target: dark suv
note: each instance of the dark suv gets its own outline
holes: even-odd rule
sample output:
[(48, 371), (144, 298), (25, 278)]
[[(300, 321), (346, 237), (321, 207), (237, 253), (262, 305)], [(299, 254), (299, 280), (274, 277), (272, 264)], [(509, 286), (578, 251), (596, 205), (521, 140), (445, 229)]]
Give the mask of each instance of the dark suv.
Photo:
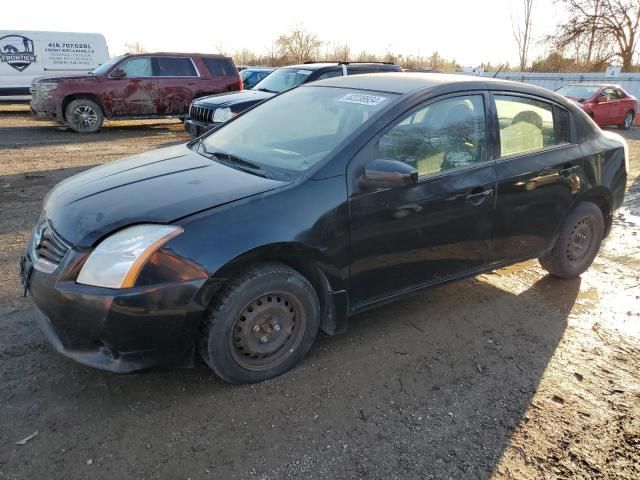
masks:
[(44, 78), (35, 79), (31, 87), (31, 111), (36, 118), (51, 119), (68, 124), (75, 132), (90, 133), (98, 131), (105, 119), (124, 119), (184, 117), (194, 98), (218, 93), (242, 90), (242, 82), (232, 59), (219, 55), (180, 53), (154, 53), (119, 56), (102, 65), (88, 75)]
[(185, 129), (194, 137), (222, 123), (245, 110), (275, 95), (309, 82), (335, 77), (359, 74), (383, 72), (401, 72), (401, 67), (392, 63), (376, 62), (369, 63), (351, 62), (330, 63), (308, 62), (304, 64), (283, 67), (276, 70), (251, 89), (236, 93), (212, 96), (198, 99), (192, 103), (185, 124)]

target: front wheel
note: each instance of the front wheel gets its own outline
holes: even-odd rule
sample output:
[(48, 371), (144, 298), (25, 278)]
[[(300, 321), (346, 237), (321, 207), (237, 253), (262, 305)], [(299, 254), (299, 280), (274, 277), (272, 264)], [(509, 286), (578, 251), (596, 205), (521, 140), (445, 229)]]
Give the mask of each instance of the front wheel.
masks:
[(580, 275), (589, 268), (598, 253), (604, 233), (604, 220), (600, 208), (591, 202), (583, 202), (577, 206), (565, 220), (561, 228), (560, 233), (552, 250), (547, 254), (539, 259), (541, 266), (552, 275), (567, 279), (574, 278)]
[(625, 116), (623, 122), (619, 127), (620, 128), (624, 130), (627, 130), (631, 128), (633, 124), (634, 118), (634, 113), (633, 111), (629, 111)]
[(308, 352), (318, 332), (320, 321), (320, 308), (317, 294), (307, 279), (298, 272), (284, 265), (271, 263), (258, 266), (235, 279), (212, 304), (201, 326), (198, 342), (198, 350), (203, 359), (218, 376), (227, 381), (235, 384), (259, 382), (280, 375), (295, 366)]
[(98, 131), (102, 126), (104, 119), (104, 115), (101, 108), (97, 103), (84, 98), (71, 101), (67, 106), (65, 110), (65, 117), (67, 122), (71, 129), (79, 133), (93, 133)]

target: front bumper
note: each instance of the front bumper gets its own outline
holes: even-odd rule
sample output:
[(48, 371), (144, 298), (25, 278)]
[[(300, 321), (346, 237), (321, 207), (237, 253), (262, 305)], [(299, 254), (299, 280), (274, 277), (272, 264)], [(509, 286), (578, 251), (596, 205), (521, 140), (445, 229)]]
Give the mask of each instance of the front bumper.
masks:
[(190, 366), (193, 360), (197, 327), (203, 313), (202, 308), (194, 305), (193, 298), (206, 280), (196, 280), (120, 290), (81, 285), (59, 273), (67, 266), (80, 263), (72, 250), (61, 265), (51, 274), (34, 269), (28, 280), (28, 290), (35, 304), (35, 315), (41, 329), (56, 350), (79, 363), (115, 373), (127, 373), (155, 367)]
[(34, 118), (40, 120), (54, 120), (62, 122), (63, 121), (62, 114), (58, 107), (55, 96), (45, 92), (35, 89), (31, 89), (32, 99), (31, 97), (30, 106), (31, 112)]
[(185, 129), (193, 138), (197, 137), (210, 130), (218, 127), (222, 123), (206, 123), (198, 122), (190, 118), (186, 118), (184, 122)]

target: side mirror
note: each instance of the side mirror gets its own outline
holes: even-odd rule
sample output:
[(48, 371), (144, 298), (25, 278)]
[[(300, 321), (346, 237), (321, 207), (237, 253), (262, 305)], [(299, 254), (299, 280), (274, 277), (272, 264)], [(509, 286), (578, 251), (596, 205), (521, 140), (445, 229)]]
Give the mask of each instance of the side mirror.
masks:
[(393, 160), (377, 159), (368, 163), (365, 167), (363, 179), (364, 185), (372, 187), (392, 187), (409, 186), (417, 183), (418, 179), (418, 171), (413, 167), (405, 163)]
[(125, 71), (124, 70), (120, 68), (116, 68), (111, 74), (110, 76), (113, 78), (119, 79), (124, 78), (127, 76)]
[(596, 102), (599, 103), (604, 103), (608, 101), (608, 98), (604, 95), (600, 95), (596, 98)]

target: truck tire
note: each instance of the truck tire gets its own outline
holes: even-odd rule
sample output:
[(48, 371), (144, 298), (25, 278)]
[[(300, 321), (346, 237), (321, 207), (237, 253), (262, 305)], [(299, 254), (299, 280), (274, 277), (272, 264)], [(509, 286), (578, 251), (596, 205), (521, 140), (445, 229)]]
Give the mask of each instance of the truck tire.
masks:
[(541, 266), (552, 275), (562, 278), (568, 279), (577, 277), (589, 268), (599, 251), (604, 232), (604, 221), (602, 213), (598, 206), (590, 202), (582, 202), (574, 209), (565, 220), (561, 228), (560, 233), (551, 251), (539, 259)]
[(104, 115), (100, 106), (94, 101), (85, 98), (81, 98), (72, 101), (68, 104), (65, 110), (65, 118), (71, 129), (79, 133), (93, 133), (98, 131), (102, 126), (104, 119)]
[(278, 263), (266, 263), (258, 266), (244, 273), (230, 283), (212, 303), (206, 314), (200, 329), (198, 341), (198, 351), (207, 365), (221, 378), (233, 384), (252, 383), (275, 377), (289, 370), (305, 357), (314, 341), (320, 325), (320, 306), (316, 291), (306, 278), (297, 271)]

